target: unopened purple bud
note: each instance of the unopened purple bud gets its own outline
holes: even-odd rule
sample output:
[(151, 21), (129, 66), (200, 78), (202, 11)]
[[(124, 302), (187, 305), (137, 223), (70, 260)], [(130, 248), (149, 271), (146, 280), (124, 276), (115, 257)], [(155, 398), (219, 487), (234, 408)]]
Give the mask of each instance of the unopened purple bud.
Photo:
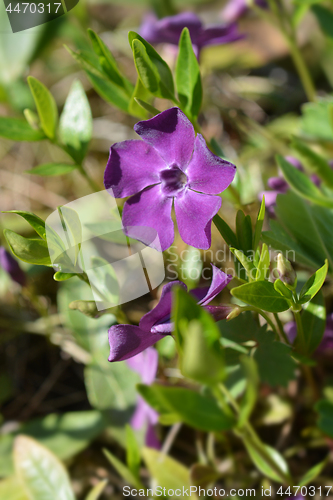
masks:
[(19, 266), (16, 260), (7, 251), (4, 247), (0, 247), (0, 265), (11, 277), (11, 278), (22, 286), (24, 286), (26, 282), (26, 276)]

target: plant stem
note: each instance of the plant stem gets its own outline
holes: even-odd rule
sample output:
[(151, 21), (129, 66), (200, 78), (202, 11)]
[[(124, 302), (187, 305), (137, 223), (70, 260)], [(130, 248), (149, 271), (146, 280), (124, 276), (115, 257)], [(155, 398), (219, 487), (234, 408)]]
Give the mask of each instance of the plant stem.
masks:
[(278, 330), (281, 336), (287, 345), (290, 345), (290, 342), (284, 330), (283, 325), (277, 313), (274, 313), (274, 315), (278, 328)]
[(96, 192), (101, 191), (101, 188), (97, 185), (93, 179), (91, 179), (91, 178), (83, 167), (81, 163), (78, 167), (80, 172), (82, 175), (86, 180), (93, 191)]
[(257, 313), (261, 315), (266, 321), (272, 329), (274, 333), (278, 336), (278, 332), (274, 324), (271, 320), (266, 313), (258, 308), (251, 306), (246, 306), (241, 308), (242, 311), (252, 311)]
[(301, 318), (300, 312), (296, 311), (294, 311), (294, 315), (297, 327), (297, 332), (298, 342), (300, 346), (302, 351), (305, 346), (305, 340), (303, 326)]
[[(274, 460), (267, 449), (267, 445), (263, 443), (257, 434), (248, 419), (240, 430), (246, 446), (246, 441), (253, 448), (270, 467), (280, 479), (284, 483), (290, 485), (292, 484), (291, 478), (286, 474)], [(218, 389), (220, 390), (222, 399), (226, 398), (238, 416), (240, 412), (240, 408), (237, 402), (233, 397), (230, 392), (225, 385), (221, 383), (222, 384), (218, 384)]]
[(316, 99), (316, 93), (314, 85), (309, 71), (306, 65), (303, 57), (295, 39), (294, 35), (288, 36), (290, 35), (284, 34), (289, 47), (293, 61), (297, 70), (304, 89), (307, 96), (308, 100), (314, 102)]

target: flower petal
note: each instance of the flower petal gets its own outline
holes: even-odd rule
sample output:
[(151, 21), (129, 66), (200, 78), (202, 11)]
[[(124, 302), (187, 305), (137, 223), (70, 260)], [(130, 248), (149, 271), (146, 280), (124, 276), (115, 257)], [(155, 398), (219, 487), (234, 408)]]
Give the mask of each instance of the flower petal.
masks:
[(138, 396), (137, 405), (133, 415), (131, 419), (131, 424), (134, 429), (138, 430), (142, 428), (147, 422), (149, 425), (157, 423), (158, 419), (158, 413), (152, 408), (148, 404), (141, 396)]
[(183, 241), (188, 244), (197, 248), (204, 249), (209, 249), (211, 245), (211, 223), (212, 219), (220, 209), (221, 201), (220, 197), (203, 194), (188, 189), (176, 198), (174, 203), (177, 222), (180, 235)]
[(245, 36), (238, 32), (237, 26), (236, 22), (231, 24), (223, 25), (216, 25), (210, 26), (206, 28), (202, 31), (198, 40), (198, 45), (201, 47), (211, 45), (218, 45), (228, 43), (242, 39)]
[(190, 160), (194, 146), (195, 134), (193, 126), (183, 112), (179, 108), (174, 107), (160, 113), (154, 117), (148, 120), (138, 122), (134, 127), (137, 134), (141, 136), (143, 140), (155, 148), (155, 149), (169, 166), (176, 165), (184, 171)]
[(113, 145), (110, 150), (110, 154), (104, 176), (104, 184), (107, 189), (113, 189), (113, 195), (117, 198), (121, 198), (133, 195), (137, 193), (146, 187), (160, 182), (159, 171), (166, 168), (165, 163), (153, 147), (143, 141), (137, 140), (127, 140)]
[[(135, 195), (127, 200), (124, 205), (122, 220), (125, 234), (138, 240), (160, 251), (163, 251), (170, 247), (174, 239), (174, 225), (171, 217), (172, 199), (164, 196), (159, 185), (149, 188)], [(158, 239), (154, 239), (155, 231)]]
[(205, 306), (209, 304), (227, 285), (233, 278), (232, 276), (225, 273), (212, 264), (213, 275), (211, 284), (208, 291), (206, 295), (199, 303), (200, 305)]
[(140, 327), (129, 325), (113, 325), (109, 330), (110, 355), (108, 359), (110, 362), (117, 361), (122, 361), (131, 358), (154, 344), (159, 340), (163, 338), (163, 336), (156, 334), (151, 334), (150, 332), (144, 331)]
[(208, 149), (205, 141), (201, 134), (198, 134), (195, 140), (193, 155), (191, 160), (187, 168), (186, 173), (189, 183), (189, 187), (194, 190), (202, 192), (206, 194), (218, 194), (225, 190), (231, 183), (236, 173), (236, 168), (233, 164), (222, 159), (215, 155)]
[(147, 447), (152, 448), (159, 450), (161, 449), (161, 445), (156, 435), (155, 430), (153, 425), (149, 424), (148, 425), (145, 438), (145, 443)]
[(141, 377), (142, 383), (149, 385), (153, 382), (156, 376), (158, 365), (158, 352), (153, 347), (148, 347), (146, 350), (129, 359), (127, 363), (130, 368), (142, 376)]
[(150, 311), (144, 315), (141, 319), (139, 324), (141, 329), (150, 332), (153, 326), (159, 324), (163, 323), (163, 325), (170, 323), (170, 319), (172, 303), (172, 288), (175, 286), (180, 286), (187, 290), (187, 286), (183, 282), (179, 281), (172, 281), (163, 286), (163, 287), (160, 299), (158, 304)]
[(185, 26), (189, 29), (193, 44), (198, 37), (199, 32), (202, 27), (202, 23), (196, 14), (189, 12), (184, 12), (179, 14), (165, 17), (159, 20), (155, 15), (150, 13), (146, 15), (140, 29), (140, 35), (150, 43), (166, 43), (178, 45), (179, 39), (182, 31)]

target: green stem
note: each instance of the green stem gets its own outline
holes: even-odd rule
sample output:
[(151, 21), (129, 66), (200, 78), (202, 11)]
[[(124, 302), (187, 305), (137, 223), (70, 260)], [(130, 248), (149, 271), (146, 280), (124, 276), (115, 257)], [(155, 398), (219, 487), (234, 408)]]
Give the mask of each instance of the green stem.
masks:
[[(248, 419), (240, 430), (245, 441), (252, 446), (252, 447), (270, 467), (276, 474), (282, 482), (288, 485), (292, 484), (291, 478), (287, 475), (271, 457), (270, 453), (268, 452), (265, 444), (261, 440), (257, 434)], [(218, 384), (218, 389), (220, 390), (222, 399), (226, 398), (237, 415), (237, 417), (240, 413), (240, 408), (237, 402), (233, 397), (227, 388), (224, 384)]]
[(302, 54), (296, 42), (294, 35), (290, 36), (285, 34), (285, 37), (289, 47), (293, 61), (297, 70), (304, 89), (307, 96), (308, 100), (314, 102), (316, 99), (316, 91), (309, 71), (306, 65)]
[(266, 313), (258, 308), (251, 306), (244, 306), (246, 307), (241, 307), (241, 310), (244, 311), (251, 311), (255, 312), (259, 314), (264, 318), (271, 328), (276, 335), (279, 336), (278, 333), (278, 332), (274, 324), (271, 319), (270, 319)]
[(290, 345), (290, 342), (284, 330), (283, 325), (277, 313), (274, 313), (274, 315), (278, 328), (278, 330), (281, 336), (287, 345)]
[(305, 339), (302, 321), (301, 318), (300, 312), (296, 311), (294, 311), (294, 315), (297, 327), (297, 337), (298, 343), (300, 346), (302, 351), (304, 349), (305, 345)]
[(86, 180), (93, 191), (96, 192), (101, 191), (101, 188), (97, 185), (93, 179), (91, 179), (91, 178), (83, 167), (81, 163), (78, 167), (81, 174)]

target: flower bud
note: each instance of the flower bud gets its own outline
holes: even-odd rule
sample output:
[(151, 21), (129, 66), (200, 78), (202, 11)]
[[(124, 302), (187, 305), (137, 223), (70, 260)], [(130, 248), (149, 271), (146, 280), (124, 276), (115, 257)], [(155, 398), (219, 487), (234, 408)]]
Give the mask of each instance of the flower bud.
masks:
[(0, 266), (9, 274), (11, 278), (22, 286), (24, 286), (26, 282), (26, 275), (19, 266), (18, 262), (11, 255), (4, 247), (0, 247)]
[(104, 312), (100, 312), (95, 301), (75, 300), (76, 301), (72, 301), (69, 305), (69, 309), (73, 310), (77, 310), (89, 317), (94, 318), (98, 318)]
[(282, 253), (279, 253), (277, 259), (277, 270), (279, 274), (279, 276), (281, 280), (287, 287), (291, 289), (295, 289), (296, 287), (297, 281), (297, 277), (296, 273), (291, 264), (289, 260), (284, 257)]

